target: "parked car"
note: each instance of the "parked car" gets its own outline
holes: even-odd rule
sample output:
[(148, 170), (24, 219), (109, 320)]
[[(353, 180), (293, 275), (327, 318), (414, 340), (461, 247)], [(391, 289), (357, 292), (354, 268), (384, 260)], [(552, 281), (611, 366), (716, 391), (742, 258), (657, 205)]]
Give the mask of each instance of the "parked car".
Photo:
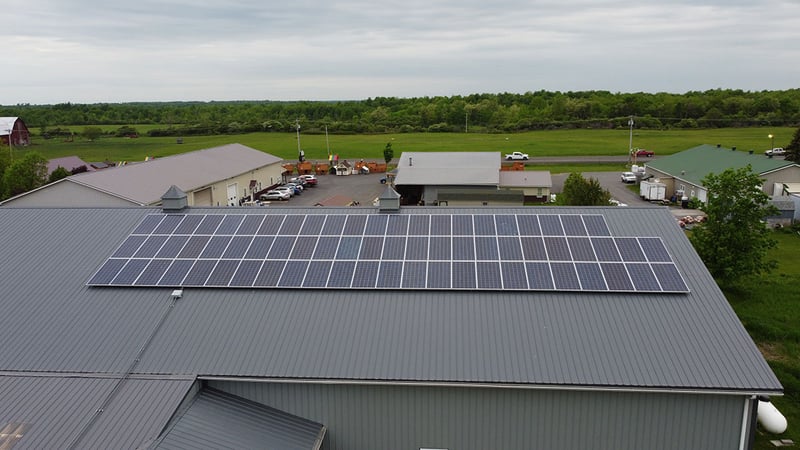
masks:
[(623, 172), (621, 175), (621, 181), (624, 183), (635, 183), (637, 179), (636, 180), (636, 175), (632, 172)]
[(767, 156), (781, 156), (785, 155), (785, 151), (784, 148), (774, 148), (772, 149), (764, 151)]
[(293, 187), (285, 186), (279, 186), (272, 189), (274, 190), (288, 193), (290, 197), (294, 196), (296, 191)]
[(529, 155), (518, 151), (516, 151), (509, 154), (506, 154), (505, 157), (506, 160), (527, 160), (529, 159)]
[(655, 152), (643, 149), (637, 149), (636, 153), (635, 153), (637, 157), (650, 157), (654, 156)]
[(296, 177), (294, 177), (289, 179), (289, 183), (292, 183), (304, 186), (306, 185), (306, 180), (304, 179), (300, 176)]
[(308, 186), (315, 186), (318, 184), (318, 180), (315, 175), (300, 175), (298, 178), (304, 179)]
[(293, 189), (295, 193), (295, 195), (297, 195), (301, 194), (304, 189), (304, 188), (301, 184), (289, 182), (284, 185)]
[(291, 196), (287, 191), (275, 190), (271, 190), (261, 195), (260, 198), (261, 201), (268, 201), (275, 200), (284, 201), (288, 200)]

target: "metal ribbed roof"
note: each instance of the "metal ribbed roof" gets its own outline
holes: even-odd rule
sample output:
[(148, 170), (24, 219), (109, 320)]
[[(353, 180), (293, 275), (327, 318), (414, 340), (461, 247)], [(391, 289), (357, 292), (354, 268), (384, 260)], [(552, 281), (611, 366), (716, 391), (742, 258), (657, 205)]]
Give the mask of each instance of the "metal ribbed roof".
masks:
[(403, 152), (398, 160), (397, 173), (395, 180), (395, 185), (416, 185), (439, 186), (450, 185), (483, 186), (488, 185), (497, 186), (499, 182), (500, 152)]
[(164, 435), (155, 447), (161, 449), (216, 448), (307, 450), (317, 449), (321, 446), (326, 428), (321, 424), (238, 397), (208, 388), (199, 393), (190, 406)]
[(141, 205), (148, 205), (160, 202), (161, 196), (173, 184), (188, 192), (262, 167), (280, 162), (280, 158), (240, 144), (230, 144), (223, 146), (165, 157), (73, 176), (67, 180), (76, 183), (132, 201)]
[(728, 169), (745, 168), (748, 164), (756, 174), (763, 174), (794, 165), (794, 162), (776, 158), (769, 158), (762, 153), (751, 154), (711, 145), (701, 145), (678, 153), (646, 162), (646, 166), (699, 186), (703, 185), (701, 180), (707, 175), (713, 173), (720, 173)]
[(124, 380), (109, 402), (105, 401), (120, 380), (114, 377), (88, 377), (77, 374), (48, 374), (24, 376), (0, 373), (0, 398), (2, 402), (0, 409), (0, 427), (6, 424), (21, 424), (25, 434), (12, 447), (17, 449), (67, 448), (71, 447), (85, 449), (138, 448), (156, 439), (193, 383), (192, 379), (148, 379), (140, 378)]
[[(389, 292), (314, 290), (186, 289), (136, 366), (137, 373), (267, 377), (271, 378), (482, 383), (707, 390), (782, 391), (780, 384), (667, 209), (659, 208), (538, 208), (498, 209), (408, 208), (398, 213), (547, 213), (603, 214), (614, 236), (648, 235), (661, 237), (692, 291), (687, 294), (647, 294), (536, 292)], [(150, 209), (0, 209), (0, 248), (4, 248), (0, 328), (0, 370), (33, 371), (123, 372), (168, 306), (172, 289), (85, 287), (85, 282), (145, 215), (158, 210)], [(311, 212), (338, 214), (365, 210), (346, 208)], [(282, 214), (281, 208), (257, 209), (262, 214)], [(223, 208), (195, 210), (200, 213), (233, 211)]]

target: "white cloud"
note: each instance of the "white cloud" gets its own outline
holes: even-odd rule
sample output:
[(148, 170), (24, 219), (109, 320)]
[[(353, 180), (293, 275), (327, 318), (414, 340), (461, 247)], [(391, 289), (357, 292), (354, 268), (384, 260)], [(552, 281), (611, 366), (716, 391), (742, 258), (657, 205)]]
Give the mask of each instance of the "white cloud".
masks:
[(94, 0), (10, 0), (0, 31), (11, 67), (0, 71), (0, 104), (165, 100), (288, 99), (360, 99), (377, 96), (416, 96), (545, 90), (684, 91), (722, 87), (751, 90), (796, 88), (800, 73), (798, 65), (800, 32), (793, 22), (800, 16), (800, 4), (793, 1), (771, 0), (622, 2), (617, 0), (511, 1), (359, 1), (325, 2), (302, 0), (283, 3), (237, 0), (208, 4), (183, 0), (98, 1)]

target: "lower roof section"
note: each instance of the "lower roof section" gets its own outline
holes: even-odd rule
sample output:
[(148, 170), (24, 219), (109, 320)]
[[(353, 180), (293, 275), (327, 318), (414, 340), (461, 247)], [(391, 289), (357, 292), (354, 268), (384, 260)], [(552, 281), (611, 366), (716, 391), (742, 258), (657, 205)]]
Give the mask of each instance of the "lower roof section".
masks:
[(210, 388), (201, 390), (186, 410), (164, 434), (155, 447), (159, 449), (223, 448), (261, 448), (291, 450), (315, 450), (321, 447), (326, 430), (323, 425), (270, 407)]
[(14, 430), (14, 442), (6, 441), (9, 437), (0, 438), (0, 448), (29, 449), (60, 448), (102, 449), (143, 447), (157, 438), (194, 382), (194, 379), (182, 378), (157, 379), (138, 377), (131, 378), (101, 377), (78, 374), (28, 374), (0, 374), (0, 429)]

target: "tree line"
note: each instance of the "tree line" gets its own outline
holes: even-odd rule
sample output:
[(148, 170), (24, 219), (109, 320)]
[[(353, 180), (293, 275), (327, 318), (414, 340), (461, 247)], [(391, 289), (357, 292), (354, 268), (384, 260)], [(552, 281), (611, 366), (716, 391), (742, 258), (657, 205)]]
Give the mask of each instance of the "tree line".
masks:
[(656, 129), (767, 126), (795, 126), (800, 124), (800, 89), (759, 92), (717, 89), (682, 93), (615, 93), (604, 91), (560, 92), (540, 91), (523, 93), (476, 94), (465, 96), (401, 98), (379, 97), (355, 101), (270, 101), (178, 102), (29, 105), (0, 106), (0, 116), (20, 116), (31, 127), (45, 134), (52, 130), (56, 135), (61, 127), (71, 125), (159, 125), (148, 133), (154, 136), (256, 132), (290, 132), (300, 125), (305, 133), (339, 133), (343, 134), (405, 132), (510, 132), (565, 128), (627, 128), (630, 117), (635, 117), (635, 127)]

